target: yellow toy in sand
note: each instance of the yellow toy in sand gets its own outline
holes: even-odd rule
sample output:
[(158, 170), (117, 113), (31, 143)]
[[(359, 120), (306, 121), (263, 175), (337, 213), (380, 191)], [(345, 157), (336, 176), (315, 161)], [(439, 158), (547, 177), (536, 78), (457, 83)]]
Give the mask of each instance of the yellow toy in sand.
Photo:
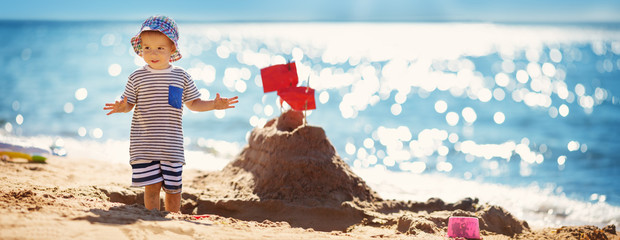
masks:
[(25, 153), (20, 152), (0, 151), (0, 156), (4, 155), (9, 157), (10, 158), (20, 158), (28, 160), (28, 162), (45, 163), (46, 159), (45, 157), (37, 155), (32, 155)]

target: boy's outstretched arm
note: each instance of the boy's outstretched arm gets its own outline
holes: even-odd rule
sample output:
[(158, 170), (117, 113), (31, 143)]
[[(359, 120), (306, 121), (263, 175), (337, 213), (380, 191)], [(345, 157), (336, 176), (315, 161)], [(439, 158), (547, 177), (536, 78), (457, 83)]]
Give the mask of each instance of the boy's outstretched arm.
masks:
[(205, 100), (197, 99), (190, 101), (186, 103), (187, 108), (193, 111), (203, 112), (204, 111), (227, 109), (231, 108), (235, 108), (234, 104), (238, 103), (238, 96), (230, 98), (221, 98), (218, 92), (214, 100)]
[(111, 111), (106, 114), (109, 115), (115, 113), (125, 113), (130, 111), (133, 109), (134, 105), (127, 102), (127, 97), (124, 97), (122, 101), (115, 101), (115, 103), (106, 103), (104, 108), (102, 109)]

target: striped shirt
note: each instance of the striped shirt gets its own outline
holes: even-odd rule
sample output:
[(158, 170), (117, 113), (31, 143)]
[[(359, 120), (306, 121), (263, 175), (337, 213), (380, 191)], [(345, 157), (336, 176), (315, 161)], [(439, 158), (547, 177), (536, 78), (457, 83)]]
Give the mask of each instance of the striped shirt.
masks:
[(127, 97), (128, 103), (135, 104), (130, 136), (130, 162), (136, 162), (164, 160), (175, 162), (184, 162), (183, 136), (182, 125), (182, 103), (197, 99), (201, 96), (191, 77), (184, 69), (175, 66), (162, 70), (154, 70), (147, 65), (134, 71), (129, 77), (123, 97)]

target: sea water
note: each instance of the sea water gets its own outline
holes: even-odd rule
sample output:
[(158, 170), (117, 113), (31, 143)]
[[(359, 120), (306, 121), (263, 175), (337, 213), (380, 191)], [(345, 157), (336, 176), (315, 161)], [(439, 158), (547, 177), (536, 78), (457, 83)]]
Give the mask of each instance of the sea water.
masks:
[[(252, 128), (259, 127), (289, 106), (280, 106), (276, 93), (263, 93), (260, 68), (292, 61), (296, 63), (301, 86), (316, 88), (317, 110), (306, 112), (308, 124), (322, 127), (340, 156), (384, 198), (423, 201), (433, 196), (452, 202), (465, 197), (478, 197), (482, 201), (500, 205), (536, 227), (578, 224), (607, 225), (620, 223), (619, 158), (615, 151), (620, 148), (620, 26), (599, 24), (565, 25), (534, 25), (475, 23), (211, 23), (179, 22), (181, 59), (175, 65), (185, 68), (193, 77), (204, 99), (212, 99), (218, 92), (224, 97), (240, 96), (235, 109), (196, 113), (185, 109), (184, 124), (187, 167), (208, 170), (220, 170), (241, 151)], [(54, 145), (57, 154), (123, 163), (128, 162), (128, 143), (131, 113), (106, 116), (103, 105), (118, 100), (124, 89), (129, 73), (145, 64), (132, 50), (129, 40), (138, 30), (141, 22), (46, 22), (2, 21), (0, 25), (0, 131), (0, 142), (49, 148)]]

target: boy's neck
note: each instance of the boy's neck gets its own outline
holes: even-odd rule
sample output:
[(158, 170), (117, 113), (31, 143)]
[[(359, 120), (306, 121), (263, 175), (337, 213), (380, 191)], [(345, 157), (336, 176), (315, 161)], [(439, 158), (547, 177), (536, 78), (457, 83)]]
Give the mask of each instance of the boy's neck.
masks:
[(147, 64), (146, 66), (150, 69), (153, 70), (166, 70), (171, 68), (172, 66), (173, 65), (169, 64), (164, 68), (155, 68)]

